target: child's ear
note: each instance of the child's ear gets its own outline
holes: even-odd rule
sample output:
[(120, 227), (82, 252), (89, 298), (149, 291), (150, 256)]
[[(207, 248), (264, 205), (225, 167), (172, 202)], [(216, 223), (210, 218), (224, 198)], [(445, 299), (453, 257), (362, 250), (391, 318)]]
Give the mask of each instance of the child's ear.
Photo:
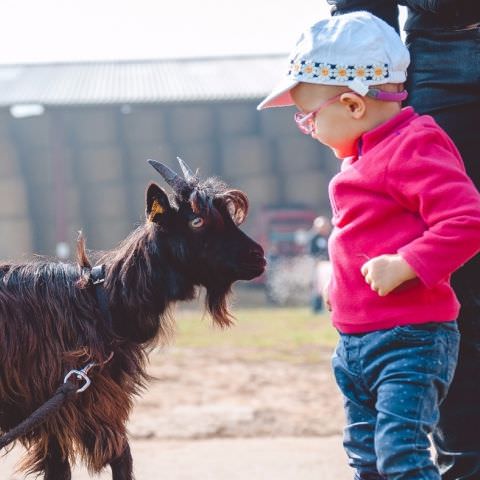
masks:
[(351, 92), (347, 92), (342, 94), (340, 98), (340, 102), (347, 108), (352, 118), (357, 119), (361, 119), (365, 115), (366, 111), (366, 103), (363, 97)]
[(168, 197), (164, 190), (154, 183), (151, 183), (148, 187), (146, 193), (146, 216), (147, 220), (153, 222), (157, 223), (161, 223), (165, 216), (171, 209)]

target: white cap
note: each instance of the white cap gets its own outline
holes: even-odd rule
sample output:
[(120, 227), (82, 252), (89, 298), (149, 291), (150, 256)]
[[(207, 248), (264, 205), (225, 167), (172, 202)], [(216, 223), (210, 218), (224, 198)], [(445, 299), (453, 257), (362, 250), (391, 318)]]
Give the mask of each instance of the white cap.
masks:
[(257, 106), (257, 110), (273, 107), (289, 106), (294, 104), (289, 91), (300, 82), (347, 87), (363, 96), (367, 94), (369, 86), (391, 83), (403, 83), (406, 79), (406, 71), (410, 61), (409, 53), (396, 31), (381, 19), (367, 12), (360, 11), (331, 17), (315, 24), (301, 35), (294, 50), (290, 55), (289, 69), (285, 77), (261, 103)]

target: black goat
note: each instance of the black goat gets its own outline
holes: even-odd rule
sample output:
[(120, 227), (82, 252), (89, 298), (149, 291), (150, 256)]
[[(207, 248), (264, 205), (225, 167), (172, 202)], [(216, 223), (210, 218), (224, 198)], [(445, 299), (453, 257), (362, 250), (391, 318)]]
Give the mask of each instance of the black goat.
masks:
[(18, 440), (29, 450), (21, 468), (30, 473), (44, 473), (46, 480), (70, 480), (70, 463), (78, 456), (85, 462), (91, 472), (98, 472), (110, 463), (114, 480), (132, 480), (132, 462), (125, 428), (134, 398), (149, 379), (145, 369), (147, 349), (170, 332), (168, 308), (174, 301), (194, 298), (197, 285), (206, 287), (206, 306), (218, 326), (229, 326), (231, 321), (226, 299), (234, 280), (250, 280), (264, 272), (265, 262), (262, 248), (237, 228), (247, 215), (248, 199), (241, 191), (228, 189), (217, 179), (208, 179), (203, 183), (180, 160), (185, 179), (158, 162), (149, 161), (173, 188), (174, 196), (172, 205), (163, 189), (153, 183), (146, 191), (146, 222), (136, 230), (116, 249), (106, 253), (98, 260), (105, 268), (104, 290), (107, 294), (110, 322), (106, 322), (90, 277), (91, 267), (81, 238), (78, 247), (78, 264), (74, 265), (44, 261), (0, 265), (0, 429), (5, 433), (50, 398), (67, 372), (92, 361), (99, 365), (92, 370), (92, 386), (67, 403), (44, 423)]

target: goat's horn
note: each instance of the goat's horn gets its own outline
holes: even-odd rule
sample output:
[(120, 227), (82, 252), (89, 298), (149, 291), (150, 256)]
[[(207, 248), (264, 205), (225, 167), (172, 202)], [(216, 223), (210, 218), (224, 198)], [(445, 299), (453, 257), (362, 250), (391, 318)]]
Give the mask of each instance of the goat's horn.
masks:
[(178, 190), (185, 186), (186, 182), (175, 172), (165, 165), (155, 160), (150, 159), (146, 161), (165, 179), (165, 180), (174, 190)]
[(188, 181), (196, 179), (197, 176), (191, 169), (181, 158), (177, 156), (177, 159), (179, 163), (183, 173), (185, 179)]

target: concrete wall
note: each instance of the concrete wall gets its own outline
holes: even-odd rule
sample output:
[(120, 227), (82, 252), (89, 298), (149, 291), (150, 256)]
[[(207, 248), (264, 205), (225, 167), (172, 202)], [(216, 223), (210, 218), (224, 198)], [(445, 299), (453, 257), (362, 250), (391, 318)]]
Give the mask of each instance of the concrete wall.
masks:
[[(327, 193), (328, 180), (336, 172), (338, 164), (329, 151), (311, 139), (300, 134), (294, 125), (292, 109), (276, 109), (260, 113), (255, 110), (255, 102), (168, 105), (69, 107), (48, 108), (41, 117), (14, 120), (6, 109), (0, 110), (0, 258), (18, 258), (33, 252), (55, 256), (55, 246), (60, 241), (67, 242), (73, 249), (77, 231), (81, 229), (86, 233), (89, 249), (106, 249), (112, 247), (143, 219), (145, 189), (149, 181), (162, 182), (160, 178), (144, 161), (153, 157), (177, 169), (176, 156), (182, 156), (194, 169), (199, 168), (202, 176), (215, 175), (223, 178), (234, 187), (244, 189), (250, 197), (253, 216), (263, 206), (304, 205), (323, 213), (329, 213)], [(247, 222), (247, 231), (254, 222)]]

